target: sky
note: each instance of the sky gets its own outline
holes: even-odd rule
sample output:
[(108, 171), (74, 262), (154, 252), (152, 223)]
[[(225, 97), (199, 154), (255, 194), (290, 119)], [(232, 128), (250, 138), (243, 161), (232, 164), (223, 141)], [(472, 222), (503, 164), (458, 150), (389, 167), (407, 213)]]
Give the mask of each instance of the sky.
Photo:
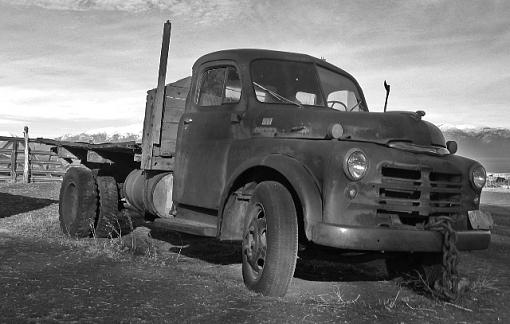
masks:
[(147, 90), (156, 87), (163, 23), (169, 18), (173, 23), (167, 77), (168, 83), (190, 75), (192, 65), (197, 58), (209, 52), (229, 48), (262, 48), (303, 53), (322, 58), (354, 75), (362, 87), (370, 110), (380, 113), (384, 104), (384, 79), (392, 86), (387, 110), (425, 110), (425, 119), (436, 124), (463, 127), (510, 127), (510, 1), (498, 0), (471, 1), (463, 0), (384, 1), (222, 0), (214, 1), (178, 0), (0, 0), (0, 136), (22, 136), (23, 126), (30, 126), (30, 137), (48, 137), (116, 129), (134, 132), (141, 131)]

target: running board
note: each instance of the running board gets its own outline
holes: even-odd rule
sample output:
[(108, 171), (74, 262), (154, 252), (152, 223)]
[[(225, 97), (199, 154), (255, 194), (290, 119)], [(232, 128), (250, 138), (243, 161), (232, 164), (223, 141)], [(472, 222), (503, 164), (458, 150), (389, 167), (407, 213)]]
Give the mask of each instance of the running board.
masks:
[(170, 230), (196, 235), (210, 237), (216, 237), (217, 233), (217, 228), (216, 224), (212, 224), (209, 222), (200, 222), (192, 220), (175, 217), (170, 217), (168, 218), (156, 218), (153, 222), (154, 225), (166, 228)]

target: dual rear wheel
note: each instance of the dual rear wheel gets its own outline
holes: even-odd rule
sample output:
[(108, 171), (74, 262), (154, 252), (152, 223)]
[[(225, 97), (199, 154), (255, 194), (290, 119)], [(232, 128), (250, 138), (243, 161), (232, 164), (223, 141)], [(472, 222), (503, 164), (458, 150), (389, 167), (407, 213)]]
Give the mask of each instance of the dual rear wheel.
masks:
[(62, 231), (67, 235), (74, 237), (80, 238), (93, 236), (98, 237), (114, 237), (120, 235), (123, 225), (120, 216), (119, 194), (117, 184), (114, 178), (110, 176), (98, 176), (91, 170), (83, 166), (70, 167), (64, 176), (60, 191), (59, 204), (59, 220)]

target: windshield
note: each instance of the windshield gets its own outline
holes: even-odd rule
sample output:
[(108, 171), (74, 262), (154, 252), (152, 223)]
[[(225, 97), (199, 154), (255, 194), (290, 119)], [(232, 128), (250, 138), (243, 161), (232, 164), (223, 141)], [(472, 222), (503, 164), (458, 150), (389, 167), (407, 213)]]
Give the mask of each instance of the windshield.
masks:
[[(258, 101), (266, 103), (280, 103), (288, 100), (298, 104), (323, 106), (324, 104), (316, 74), (314, 65), (310, 63), (305, 63), (271, 60), (258, 60), (252, 63), (252, 78), (256, 95)], [(280, 96), (286, 99), (277, 98)]]
[(316, 65), (309, 63), (274, 60), (257, 60), (252, 63), (251, 69), (253, 85), (257, 100), (264, 103), (285, 103), (294, 104), (301, 107), (303, 105), (325, 107), (343, 111), (366, 111), (361, 96), (354, 82), (348, 78), (340, 74)]
[(322, 87), (328, 107), (338, 110), (347, 111), (364, 111), (364, 104), (356, 86), (351, 80), (344, 76), (322, 67), (318, 66), (318, 72)]

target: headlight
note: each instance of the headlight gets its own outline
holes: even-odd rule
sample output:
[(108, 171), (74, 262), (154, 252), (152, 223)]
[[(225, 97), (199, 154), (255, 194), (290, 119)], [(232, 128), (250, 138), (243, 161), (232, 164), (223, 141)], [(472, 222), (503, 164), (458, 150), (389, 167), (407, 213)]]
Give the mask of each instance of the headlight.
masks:
[(357, 149), (352, 149), (346, 153), (346, 157), (344, 161), (344, 171), (348, 178), (355, 181), (359, 180), (364, 177), (368, 169), (368, 160), (365, 154), (361, 150)]
[(477, 165), (471, 169), (471, 181), (474, 188), (479, 190), (482, 189), (486, 182), (486, 172), (483, 166), (479, 165)]

